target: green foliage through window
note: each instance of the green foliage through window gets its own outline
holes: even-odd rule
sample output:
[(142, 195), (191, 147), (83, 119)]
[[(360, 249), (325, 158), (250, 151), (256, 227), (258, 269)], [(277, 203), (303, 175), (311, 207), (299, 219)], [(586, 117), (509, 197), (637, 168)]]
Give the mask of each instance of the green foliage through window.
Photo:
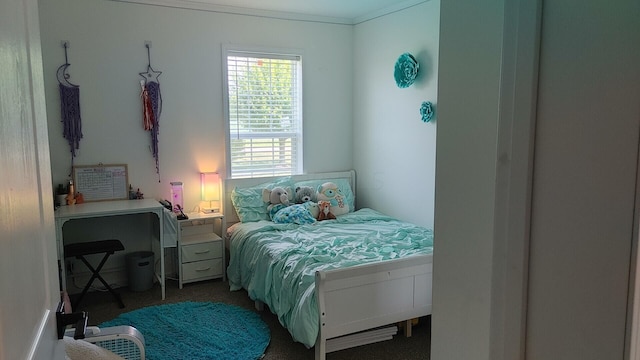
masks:
[(301, 62), (299, 56), (288, 56), (228, 51), (227, 58), (228, 119), (230, 164), (231, 178), (270, 176), (295, 174), (301, 172), (302, 109), (301, 84)]

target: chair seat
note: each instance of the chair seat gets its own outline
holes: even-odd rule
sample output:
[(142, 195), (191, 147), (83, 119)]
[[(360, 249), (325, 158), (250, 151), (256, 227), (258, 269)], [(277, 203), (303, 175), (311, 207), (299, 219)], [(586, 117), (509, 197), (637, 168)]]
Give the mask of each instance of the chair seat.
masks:
[(110, 239), (108, 240), (103, 240), (88, 242), (77, 243), (69, 244), (64, 246), (64, 253), (65, 257), (77, 257), (77, 256), (94, 254), (103, 253), (113, 253), (116, 251), (120, 251), (124, 250), (124, 247), (120, 240), (114, 239)]

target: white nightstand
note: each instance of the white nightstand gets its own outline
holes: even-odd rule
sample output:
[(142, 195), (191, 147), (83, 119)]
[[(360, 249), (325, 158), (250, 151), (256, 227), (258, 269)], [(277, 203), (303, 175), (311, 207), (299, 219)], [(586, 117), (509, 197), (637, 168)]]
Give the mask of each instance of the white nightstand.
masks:
[(223, 214), (217, 213), (187, 213), (188, 219), (179, 221), (178, 234), (179, 286), (180, 290), (185, 283), (221, 278), (225, 281), (226, 271), (223, 236), (226, 231), (226, 222)]

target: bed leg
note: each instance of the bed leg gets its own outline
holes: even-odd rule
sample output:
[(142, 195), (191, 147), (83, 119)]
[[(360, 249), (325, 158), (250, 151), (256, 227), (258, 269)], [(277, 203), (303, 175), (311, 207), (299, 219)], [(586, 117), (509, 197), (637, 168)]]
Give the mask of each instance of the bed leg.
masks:
[(254, 303), (255, 308), (259, 311), (263, 311), (264, 309), (264, 303), (258, 300), (255, 300)]
[(405, 337), (411, 337), (412, 335), (412, 324), (413, 320), (411, 319), (405, 321), (404, 328)]
[(318, 335), (318, 338), (315, 344), (315, 360), (326, 360), (326, 341), (322, 341), (320, 335)]

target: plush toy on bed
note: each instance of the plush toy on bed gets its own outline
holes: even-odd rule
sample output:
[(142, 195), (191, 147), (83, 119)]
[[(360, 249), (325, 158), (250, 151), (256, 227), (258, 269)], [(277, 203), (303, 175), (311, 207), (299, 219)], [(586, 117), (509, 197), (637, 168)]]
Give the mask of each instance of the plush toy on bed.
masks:
[(309, 201), (302, 204), (303, 205), (308, 209), (311, 215), (314, 219), (317, 219), (318, 216), (320, 211), (319, 207), (317, 203), (312, 201)]
[(335, 215), (331, 212), (331, 205), (329, 201), (320, 200), (318, 203), (319, 212), (316, 218), (319, 221), (325, 220), (336, 219)]
[(316, 202), (316, 191), (310, 186), (298, 186), (295, 190), (294, 202), (297, 204), (300, 204), (308, 202)]
[(280, 224), (290, 224), (290, 223), (302, 225), (315, 223), (319, 212), (318, 204), (312, 201), (315, 194), (315, 192), (312, 187), (301, 186), (296, 188), (294, 200), (297, 204), (285, 207), (281, 207), (271, 216), (272, 222)]
[(279, 224), (299, 224), (297, 225), (312, 224), (317, 221), (315, 216), (313, 216), (313, 205), (317, 210), (317, 205), (312, 202), (307, 202), (303, 204), (296, 204), (283, 208), (276, 213), (275, 214), (272, 219), (273, 222)]
[(286, 189), (281, 187), (275, 187), (272, 189), (263, 189), (262, 195), (263, 197), (263, 201), (270, 204), (267, 207), (267, 211), (269, 215), (269, 218), (273, 220), (275, 214), (279, 211), (289, 206), (289, 194), (291, 193), (290, 189)]
[(333, 215), (338, 216), (349, 212), (349, 206), (346, 202), (344, 196), (336, 184), (332, 182), (326, 182), (319, 186), (318, 187), (316, 197), (318, 202), (324, 201), (328, 201), (330, 204), (330, 210)]

